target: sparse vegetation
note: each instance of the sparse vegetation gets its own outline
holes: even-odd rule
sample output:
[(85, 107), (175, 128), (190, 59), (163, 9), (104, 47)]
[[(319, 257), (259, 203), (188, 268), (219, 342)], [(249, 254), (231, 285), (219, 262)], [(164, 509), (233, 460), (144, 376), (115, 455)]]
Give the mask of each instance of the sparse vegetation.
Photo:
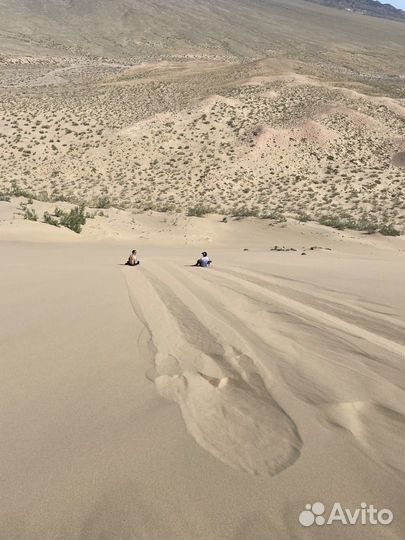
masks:
[(60, 224), (57, 218), (53, 216), (48, 212), (46, 210), (43, 215), (43, 222), (53, 226), (59, 227), (60, 225)]
[(294, 252), (298, 250), (295, 248), (290, 248), (283, 246), (279, 246), (275, 245), (270, 251), (287, 252), (292, 251)]
[(24, 219), (27, 220), (32, 221), (36, 221), (38, 220), (38, 216), (35, 210), (36, 209), (25, 208), (24, 211)]
[[(10, 143), (17, 138), (26, 145), (39, 147), (22, 161), (11, 143), (3, 147), (3, 160), (10, 178), (4, 192), (30, 200), (63, 201), (104, 209), (111, 207), (149, 209), (161, 211), (186, 211), (188, 215), (201, 216), (216, 209), (239, 218), (254, 216), (270, 219), (273, 223), (284, 223), (287, 216), (295, 216), (302, 222), (321, 216), (321, 222), (339, 228), (356, 228), (366, 212), (368, 223), (361, 226), (370, 233), (376, 230), (372, 223), (387, 222), (400, 229), (403, 220), (400, 170), (390, 165), (390, 157), (394, 151), (392, 137), (398, 136), (402, 127), (395, 114), (365, 101), (355, 102), (364, 116), (378, 122), (391, 133), (390, 139), (380, 137), (377, 132), (370, 133), (350, 109), (353, 105), (349, 97), (338, 90), (311, 84), (291, 84), (277, 80), (264, 85), (223, 87), (223, 95), (200, 109), (187, 107), (190, 97), (213, 91), (212, 80), (199, 78), (197, 83), (186, 78), (173, 87), (161, 80), (131, 87), (131, 94), (122, 86), (111, 86), (103, 109), (97, 108), (98, 96), (93, 86), (86, 86), (86, 93), (45, 90), (53, 106), (44, 110), (41, 100), (27, 96), (23, 90), (18, 91), (17, 98), (4, 112), (4, 141)], [(127, 121), (130, 110), (138, 119), (147, 118), (144, 128), (115, 137), (110, 134)], [(321, 106), (340, 106), (341, 113), (332, 112), (313, 122), (317, 132), (309, 137), (303, 127)], [(154, 114), (168, 107), (169, 99), (184, 107), (183, 111), (160, 120)], [(27, 125), (37, 127), (25, 135), (20, 129), (28, 99), (31, 114)], [(225, 74), (218, 70), (218, 86), (225, 85)], [(234, 75), (238, 76), (251, 68), (237, 67)], [(52, 143), (59, 147), (56, 154), (46, 150)], [(257, 145), (262, 139), (268, 141), (259, 152)], [(88, 110), (97, 110), (98, 117), (88, 116)], [(209, 205), (195, 202), (209, 199)], [(81, 143), (74, 140), (85, 137)]]
[(259, 210), (256, 208), (249, 208), (245, 206), (237, 208), (235, 208), (232, 212), (232, 216), (241, 219), (241, 218), (252, 217), (258, 217), (259, 215)]
[(383, 225), (379, 227), (379, 231), (382, 235), (387, 236), (398, 236), (401, 234), (400, 231), (393, 227), (392, 225), (388, 224), (387, 225)]
[[(401, 154), (402, 119), (396, 108), (369, 98), (367, 94), (399, 96), (403, 92), (401, 80), (391, 73), (402, 73), (399, 48), (394, 62), (392, 50), (387, 65), (382, 60), (386, 53), (379, 50), (375, 59), (370, 48), (366, 63), (361, 56), (325, 54), (331, 43), (324, 41), (311, 62), (312, 48), (300, 65), (300, 74), (277, 78), (266, 60), (250, 62), (249, 54), (238, 63), (224, 40), (220, 40), (210, 70), (196, 70), (193, 61), (177, 54), (170, 74), (159, 66), (146, 76), (143, 70), (129, 71), (124, 67), (71, 57), (63, 74), (66, 84), (52, 85), (52, 78), (66, 60), (51, 58), (39, 62), (31, 54), (29, 67), (22, 64), (17, 68), (5, 58), (0, 68), (5, 86), (13, 86), (12, 92), (5, 90), (0, 105), (0, 150), (3, 173), (0, 183), (1, 197), (16, 196), (31, 201), (66, 202), (102, 210), (113, 208), (183, 212), (199, 218), (215, 210), (236, 218), (261, 217), (280, 225), (290, 216), (300, 221), (316, 220), (339, 229), (354, 228), (373, 234), (383, 222), (400, 231), (404, 226), (401, 160), (392, 158)], [(256, 60), (261, 45), (249, 41), (248, 47)], [(36, 86), (43, 76), (49, 77), (50, 84)], [(355, 96), (345, 91), (346, 84), (359, 92)], [(284, 35), (279, 43), (272, 38), (272, 47), (282, 47)]]
[(99, 197), (98, 198), (94, 203), (94, 207), (101, 209), (107, 209), (111, 207), (111, 203), (110, 199), (108, 195), (103, 195)]
[(189, 216), (198, 217), (202, 217), (205, 215), (210, 213), (210, 208), (206, 207), (202, 205), (196, 205), (198, 206), (191, 207), (188, 209), (187, 214)]
[(304, 212), (301, 212), (297, 214), (296, 219), (300, 222), (307, 222), (311, 220), (311, 218), (308, 214)]
[(342, 219), (337, 216), (333, 215), (324, 215), (320, 217), (319, 222), (320, 224), (338, 229), (339, 230), (343, 230), (343, 229), (347, 228), (347, 221), (342, 220)]
[(84, 206), (77, 206), (72, 209), (68, 212), (64, 212), (60, 218), (60, 225), (68, 228), (77, 233), (81, 233), (82, 227), (86, 222), (86, 218), (84, 208)]

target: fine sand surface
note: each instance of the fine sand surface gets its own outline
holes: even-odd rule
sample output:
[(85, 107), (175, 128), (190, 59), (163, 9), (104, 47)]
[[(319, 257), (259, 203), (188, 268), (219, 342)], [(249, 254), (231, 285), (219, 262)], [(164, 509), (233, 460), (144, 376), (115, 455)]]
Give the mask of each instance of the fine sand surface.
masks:
[[(270, 228), (260, 220), (243, 220), (221, 225), (214, 217), (187, 219), (177, 224), (177, 234), (154, 215), (137, 216), (130, 241), (112, 240), (96, 223), (79, 235), (39, 223), (24, 222), (0, 228), (0, 295), (2, 302), (0, 329), (1, 380), (0, 538), (5, 539), (171, 539), (403, 538), (403, 533), (403, 301), (403, 240), (337, 232), (314, 224)], [(363, 502), (394, 511), (395, 519), (389, 526), (347, 525), (302, 528), (297, 519), (305, 504), (322, 501), (330, 509), (334, 501), (354, 510)], [(207, 249), (215, 264), (209, 270), (190, 267), (202, 249)], [(132, 247), (137, 247), (143, 263), (135, 269), (121, 265)], [(299, 251), (283, 252), (269, 251), (274, 244), (294, 247)]]

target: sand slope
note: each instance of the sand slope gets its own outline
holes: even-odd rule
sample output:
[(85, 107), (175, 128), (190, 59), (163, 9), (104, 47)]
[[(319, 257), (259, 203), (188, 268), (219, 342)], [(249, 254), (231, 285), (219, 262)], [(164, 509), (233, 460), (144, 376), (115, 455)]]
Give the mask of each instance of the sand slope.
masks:
[[(401, 253), (387, 241), (382, 247), (324, 235), (322, 242), (333, 247), (332, 251), (270, 252), (255, 221), (232, 223), (235, 241), (224, 249), (211, 242), (210, 253), (216, 264), (209, 270), (186, 266), (198, 255), (199, 246), (173, 243), (170, 248), (146, 243), (140, 246), (142, 264), (138, 269), (119, 265), (129, 246), (102, 242), (28, 243), (9, 241), (1, 244), (1, 386), (1, 538), (314, 538), (314, 530), (302, 528), (296, 519), (306, 503), (320, 500), (329, 508), (336, 500), (355, 510), (362, 501), (393, 510), (396, 519), (390, 526), (332, 526), (316, 529), (317, 538), (397, 538), (403, 536), (403, 385), (402, 344), (403, 293)], [(301, 235), (292, 226), (272, 233), (304, 246), (314, 245), (311, 227), (301, 227)], [(256, 226), (255, 248), (244, 252), (238, 242), (245, 242)]]

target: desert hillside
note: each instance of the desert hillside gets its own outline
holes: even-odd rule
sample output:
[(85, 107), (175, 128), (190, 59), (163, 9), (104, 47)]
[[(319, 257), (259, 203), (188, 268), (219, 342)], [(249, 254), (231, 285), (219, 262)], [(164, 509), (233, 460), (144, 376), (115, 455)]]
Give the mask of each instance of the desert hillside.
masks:
[(51, 201), (67, 200), (92, 206), (114, 206), (125, 208), (202, 214), (212, 212), (228, 215), (272, 217), (277, 220), (294, 217), (339, 223), (366, 230), (378, 226), (402, 227), (403, 217), (402, 184), (404, 159), (403, 130), (403, 110), (399, 99), (366, 93), (367, 87), (355, 90), (343, 87), (340, 83), (303, 75), (299, 65), (288, 62), (281, 67), (277, 62), (268, 60), (241, 65), (173, 63), (122, 68), (122, 72), (96, 81), (71, 81), (80, 71), (75, 68), (50, 72), (32, 86), (21, 86), (3, 90), (0, 118), (3, 193), (16, 194), (31, 193), (33, 197)]
[(170, 3), (116, 2), (111, 6), (102, 1), (34, 2), (0, 2), (0, 39), (4, 53), (0, 63), (1, 81), (0, 119), (1, 197), (25, 195), (32, 198), (55, 202), (64, 200), (95, 207), (112, 206), (140, 211), (148, 209), (203, 215), (212, 211), (226, 215), (269, 217), (279, 222), (291, 217), (372, 232), (376, 230), (403, 230), (402, 178), (404, 161), (403, 118), (402, 23), (358, 15), (298, 0), (212, 3), (177, 0)]

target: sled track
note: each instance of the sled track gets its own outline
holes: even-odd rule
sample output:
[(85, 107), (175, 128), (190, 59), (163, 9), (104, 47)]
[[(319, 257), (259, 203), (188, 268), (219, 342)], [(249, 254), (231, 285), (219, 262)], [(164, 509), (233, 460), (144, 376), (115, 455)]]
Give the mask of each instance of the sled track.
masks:
[(351, 437), (351, 441), (371, 458), (392, 470), (400, 470), (402, 465), (397, 453), (385, 449), (384, 441), (372, 431), (373, 422), (386, 425), (388, 430), (402, 433), (403, 415), (395, 404), (402, 394), (401, 323), (385, 306), (363, 304), (356, 299), (327, 289), (315, 290), (304, 283), (243, 268), (223, 269), (200, 269), (179, 267), (173, 263), (163, 265), (150, 261), (139, 271), (123, 270), (135, 316), (144, 324), (145, 354), (149, 356), (151, 365), (146, 375), (156, 386), (159, 394), (178, 403), (188, 431), (201, 446), (224, 463), (252, 474), (274, 475), (293, 465), (300, 457), (306, 442), (300, 427), (304, 415), (310, 415), (317, 426), (345, 430)]

